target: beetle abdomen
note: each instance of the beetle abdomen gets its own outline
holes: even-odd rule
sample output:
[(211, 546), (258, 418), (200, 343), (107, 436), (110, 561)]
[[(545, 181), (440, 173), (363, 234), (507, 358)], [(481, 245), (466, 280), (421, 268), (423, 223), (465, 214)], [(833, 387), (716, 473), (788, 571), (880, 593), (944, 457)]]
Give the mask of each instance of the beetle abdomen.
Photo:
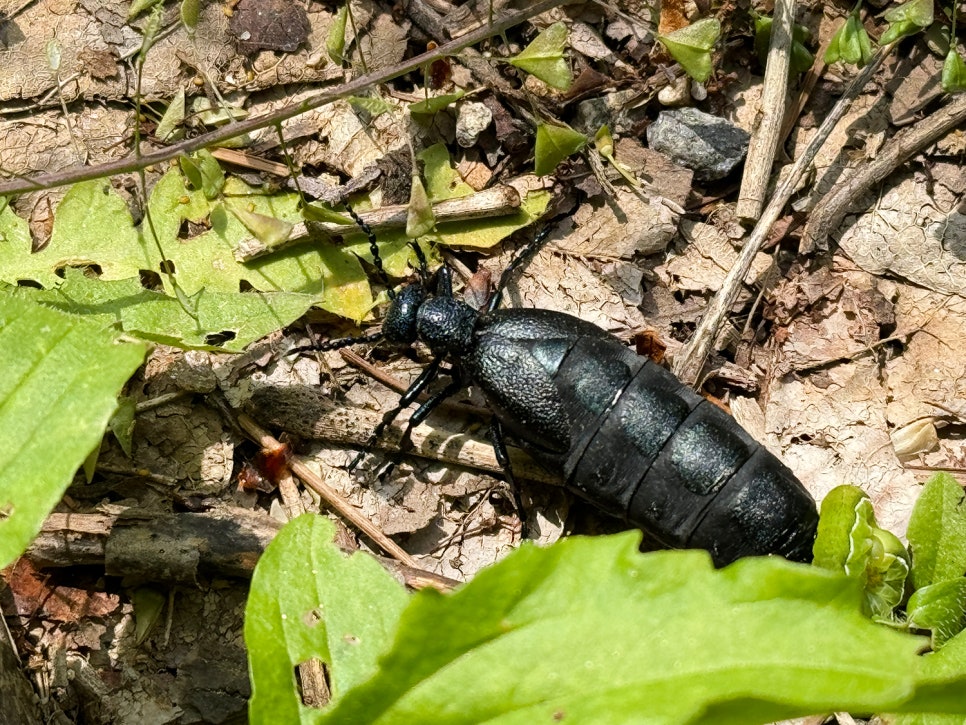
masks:
[[(488, 322), (467, 372), (484, 389), (511, 435), (542, 462), (560, 471), (567, 486), (605, 511), (643, 529), (669, 547), (708, 549), (719, 565), (743, 556), (775, 553), (797, 560), (809, 560), (817, 522), (815, 502), (790, 470), (752, 438), (730, 416), (689, 389), (663, 368), (637, 355), (608, 333), (567, 315), (541, 310), (500, 310)], [(513, 386), (492, 384), (494, 360), (512, 357), (516, 374)], [(496, 387), (511, 392), (514, 406), (526, 408), (530, 419), (520, 426), (521, 411), (503, 411), (504, 405), (493, 399)]]

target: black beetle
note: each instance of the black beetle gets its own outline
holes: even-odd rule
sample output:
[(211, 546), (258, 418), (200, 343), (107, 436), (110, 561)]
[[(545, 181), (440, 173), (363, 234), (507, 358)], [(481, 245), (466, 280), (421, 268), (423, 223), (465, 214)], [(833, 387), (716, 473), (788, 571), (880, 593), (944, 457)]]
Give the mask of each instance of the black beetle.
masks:
[[(504, 435), (561, 477), (566, 487), (606, 512), (640, 528), (668, 547), (706, 549), (719, 567), (744, 556), (778, 554), (792, 560), (809, 562), (818, 519), (815, 501), (788, 468), (746, 433), (729, 415), (682, 384), (671, 372), (636, 354), (605, 330), (570, 315), (545, 309), (499, 309), (505, 287), (516, 270), (545, 243), (549, 229), (544, 229), (506, 268), (488, 305), (480, 312), (453, 296), (449, 267), (438, 269), (433, 292), (420, 247), (413, 245), (420, 262), (420, 279), (393, 293), (380, 334), (327, 342), (311, 349), (332, 349), (382, 339), (397, 345), (425, 344), (433, 354), (432, 362), (402, 396), (398, 407), (388, 413), (373, 433), (371, 442), (443, 372), (453, 379), (418, 408), (408, 422), (401, 446), (407, 446), (410, 431), (447, 397), (468, 384), (480, 390), (494, 412), (491, 435), (498, 460), (514, 486)], [(350, 214), (369, 239), (377, 271), (389, 287), (372, 230), (349, 208)]]

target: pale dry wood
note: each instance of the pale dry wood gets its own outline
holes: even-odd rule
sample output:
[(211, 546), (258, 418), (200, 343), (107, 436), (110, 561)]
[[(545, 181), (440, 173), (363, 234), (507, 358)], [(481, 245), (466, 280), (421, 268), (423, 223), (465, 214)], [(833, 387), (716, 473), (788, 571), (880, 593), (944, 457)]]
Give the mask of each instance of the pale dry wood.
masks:
[[(248, 579), (258, 559), (283, 524), (264, 513), (237, 508), (213, 512), (173, 514), (130, 510), (124, 510), (111, 514), (51, 514), (25, 555), (40, 567), (57, 568), (80, 566), (103, 566), (118, 575), (159, 583), (195, 582), (199, 571), (215, 576), (236, 576)], [(380, 564), (408, 586), (416, 589), (430, 587), (446, 591), (457, 585), (457, 581), (383, 557), (376, 557)], [(173, 553), (167, 545), (172, 542), (189, 542), (194, 547), (177, 545)], [(353, 551), (340, 546), (348, 555)]]
[[(519, 209), (521, 202), (519, 193), (513, 186), (501, 185), (468, 196), (440, 201), (433, 205), (433, 212), (437, 222), (444, 222), (504, 216), (515, 213)], [(357, 224), (337, 224), (328, 222), (296, 223), (289, 237), (278, 244), (268, 245), (255, 238), (244, 239), (234, 248), (234, 258), (240, 262), (247, 262), (262, 256), (310, 239), (314, 235), (336, 237), (359, 232)], [(385, 228), (401, 228), (406, 226), (409, 205), (389, 205), (370, 211), (360, 213), (361, 219), (374, 230)]]
[[(343, 445), (360, 447), (368, 444), (372, 432), (382, 419), (380, 414), (359, 408), (334, 405), (317, 391), (309, 388), (261, 388), (253, 393), (252, 404), (254, 414), (263, 424), (289, 432), (305, 439), (323, 440)], [(413, 429), (411, 437), (412, 446), (406, 453), (448, 464), (499, 474), (503, 473), (490, 442), (475, 435), (452, 431), (423, 423)], [(556, 485), (561, 485), (560, 479), (537, 464), (523, 450), (510, 446), (508, 451), (515, 478)], [(406, 422), (397, 422), (373, 445), (382, 450), (398, 451)]]
[(744, 220), (757, 220), (763, 207), (773, 164), (781, 137), (782, 123), (787, 104), (787, 95), (795, 10), (795, 0), (778, 0), (775, 5), (770, 44), (760, 104), (760, 118), (751, 138), (735, 213)]

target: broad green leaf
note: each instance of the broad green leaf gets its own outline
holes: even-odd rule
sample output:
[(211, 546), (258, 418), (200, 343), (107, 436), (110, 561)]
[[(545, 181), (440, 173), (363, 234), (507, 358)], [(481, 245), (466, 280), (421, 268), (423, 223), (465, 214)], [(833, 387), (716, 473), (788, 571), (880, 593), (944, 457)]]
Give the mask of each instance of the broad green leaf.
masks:
[(99, 322), (71, 315), (0, 292), (0, 359), (3, 371), (0, 383), (0, 569), (16, 559), (35, 536), (90, 451), (99, 444), (115, 406), (118, 392), (144, 359), (144, 345), (117, 342), (115, 333)]
[(889, 26), (878, 41), (881, 46), (887, 45), (904, 36), (916, 33), (932, 24), (934, 19), (933, 0), (910, 0), (885, 12), (883, 17), (889, 22)]
[(926, 483), (913, 509), (907, 532), (907, 536), (912, 554), (912, 582), (915, 589), (963, 576), (966, 571), (966, 504), (962, 487), (949, 474), (937, 474)]
[(448, 597), (427, 591), (417, 593), (401, 616), (392, 650), (380, 659), (378, 674), (338, 698), (318, 723), (529, 723), (561, 721), (579, 723), (763, 723), (804, 714), (843, 710), (867, 711), (898, 706), (911, 695), (920, 639), (873, 624), (860, 612), (861, 594), (855, 583), (837, 574), (775, 558), (749, 558), (717, 571), (706, 553), (693, 551), (640, 553), (637, 531), (609, 537), (571, 538), (545, 549), (526, 545)]
[(340, 64), (344, 61), (345, 38), (348, 14), (348, 1), (346, 4), (341, 6), (336, 12), (326, 37), (326, 50), (329, 57), (335, 64)]
[(845, 23), (836, 31), (826, 51), (824, 60), (828, 65), (839, 60), (862, 67), (870, 60), (872, 54), (871, 43), (867, 31), (856, 13), (850, 13)]
[(966, 90), (966, 64), (955, 48), (950, 48), (944, 62), (942, 73), (942, 89), (948, 93), (956, 93)]
[(560, 162), (585, 146), (588, 140), (584, 135), (565, 125), (551, 124), (541, 121), (537, 123), (535, 148), (535, 166), (534, 173), (540, 176), (552, 173)]
[(712, 73), (711, 50), (717, 41), (721, 29), (719, 21), (714, 18), (704, 18), (688, 26), (664, 35), (658, 35), (657, 38), (665, 47), (674, 60), (678, 62), (689, 76), (699, 82), (706, 82)]
[(324, 222), (336, 224), (352, 224), (353, 222), (349, 216), (335, 211), (322, 202), (304, 204), (301, 208), (301, 213), (303, 218), (309, 221), (320, 222)]
[[(295, 321), (320, 299), (318, 294), (198, 291), (183, 304), (173, 296), (142, 288), (139, 278), (114, 281), (87, 278), (80, 270), (68, 269), (64, 283), (55, 290), (18, 289), (15, 293), (25, 299), (39, 301), (62, 310), (97, 320), (103, 325), (115, 324), (126, 333), (143, 339), (185, 348), (238, 352), (254, 341)], [(194, 318), (185, 311), (185, 306), (192, 310)]]
[(562, 22), (557, 22), (544, 29), (520, 54), (507, 59), (509, 63), (533, 75), (554, 88), (566, 91), (574, 81), (569, 64), (563, 55), (568, 35), (567, 27)]
[(435, 225), (435, 219), (432, 207), (425, 188), (419, 175), (414, 173), (411, 178), (411, 192), (407, 212), (406, 235), (409, 239), (417, 239), (431, 232)]
[(457, 93), (449, 94), (428, 98), (422, 101), (410, 104), (408, 107), (411, 114), (416, 115), (431, 115), (439, 112), (457, 101), (466, 94), (462, 91), (458, 91)]
[(248, 715), (253, 724), (311, 722), (318, 713), (301, 704), (295, 677), (295, 666), (315, 658), (325, 663), (331, 676), (332, 694), (337, 699), (375, 673), (377, 658), (389, 648), (399, 616), (408, 599), (405, 590), (370, 557), (362, 553), (346, 556), (333, 545), (334, 527), (326, 518), (309, 514), (288, 523), (265, 551), (254, 572), (246, 608), (244, 633), (253, 688)]
[(937, 650), (953, 637), (960, 633), (966, 625), (966, 578), (959, 577), (920, 588), (911, 595), (907, 607), (907, 621), (910, 628), (932, 631), (932, 648)]
[(147, 586), (142, 586), (137, 588), (132, 592), (131, 597), (135, 620), (135, 644), (140, 645), (145, 641), (160, 620), (165, 604), (169, 598), (164, 593), (155, 587)]
[(886, 717), (884, 721), (898, 725), (962, 725), (966, 720), (966, 698), (962, 697), (966, 689), (966, 632), (961, 632), (946, 643), (938, 652), (928, 653), (917, 660), (917, 685), (915, 695), (901, 707), (901, 712), (913, 714)]
[(218, 162), (209, 151), (203, 149), (189, 156), (182, 156), (179, 160), (182, 171), (195, 189), (200, 189), (208, 200), (218, 198), (225, 186), (225, 173)]
[(813, 548), (815, 566), (842, 572), (861, 581), (865, 594), (867, 610), (871, 616), (881, 619), (890, 619), (893, 610), (902, 600), (909, 567), (909, 557), (901, 543), (893, 534), (878, 527), (870, 500), (862, 490), (854, 486), (839, 486), (832, 490), (822, 502), (817, 538)]

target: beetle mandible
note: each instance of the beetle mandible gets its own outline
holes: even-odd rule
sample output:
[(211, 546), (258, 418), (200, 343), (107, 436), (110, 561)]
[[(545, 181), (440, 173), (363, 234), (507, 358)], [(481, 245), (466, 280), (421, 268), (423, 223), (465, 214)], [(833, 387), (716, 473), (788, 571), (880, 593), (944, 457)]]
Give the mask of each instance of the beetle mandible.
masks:
[[(346, 208), (369, 240), (376, 269), (389, 289), (390, 303), (379, 334), (326, 342), (312, 349), (332, 349), (382, 339), (397, 345), (426, 344), (434, 358), (372, 433), (370, 444), (444, 371), (452, 380), (420, 406), (409, 419), (401, 446), (406, 447), (411, 430), (445, 399), (468, 384), (480, 390), (494, 413), (490, 434), (498, 460), (516, 491), (506, 449), (507, 437), (549, 469), (559, 473), (566, 487), (607, 513), (644, 530), (667, 547), (706, 549), (719, 567), (744, 556), (774, 554), (809, 562), (818, 519), (815, 501), (790, 470), (723, 411), (691, 390), (665, 369), (636, 353), (603, 329), (568, 314), (546, 309), (500, 309), (504, 289), (517, 270), (547, 242), (548, 226), (507, 266), (488, 305), (480, 312), (453, 296), (450, 268), (444, 265), (436, 273), (434, 290), (419, 246), (413, 245), (420, 263), (419, 280), (393, 292), (381, 263), (372, 229), (350, 208)], [(350, 466), (360, 462), (364, 448)]]

